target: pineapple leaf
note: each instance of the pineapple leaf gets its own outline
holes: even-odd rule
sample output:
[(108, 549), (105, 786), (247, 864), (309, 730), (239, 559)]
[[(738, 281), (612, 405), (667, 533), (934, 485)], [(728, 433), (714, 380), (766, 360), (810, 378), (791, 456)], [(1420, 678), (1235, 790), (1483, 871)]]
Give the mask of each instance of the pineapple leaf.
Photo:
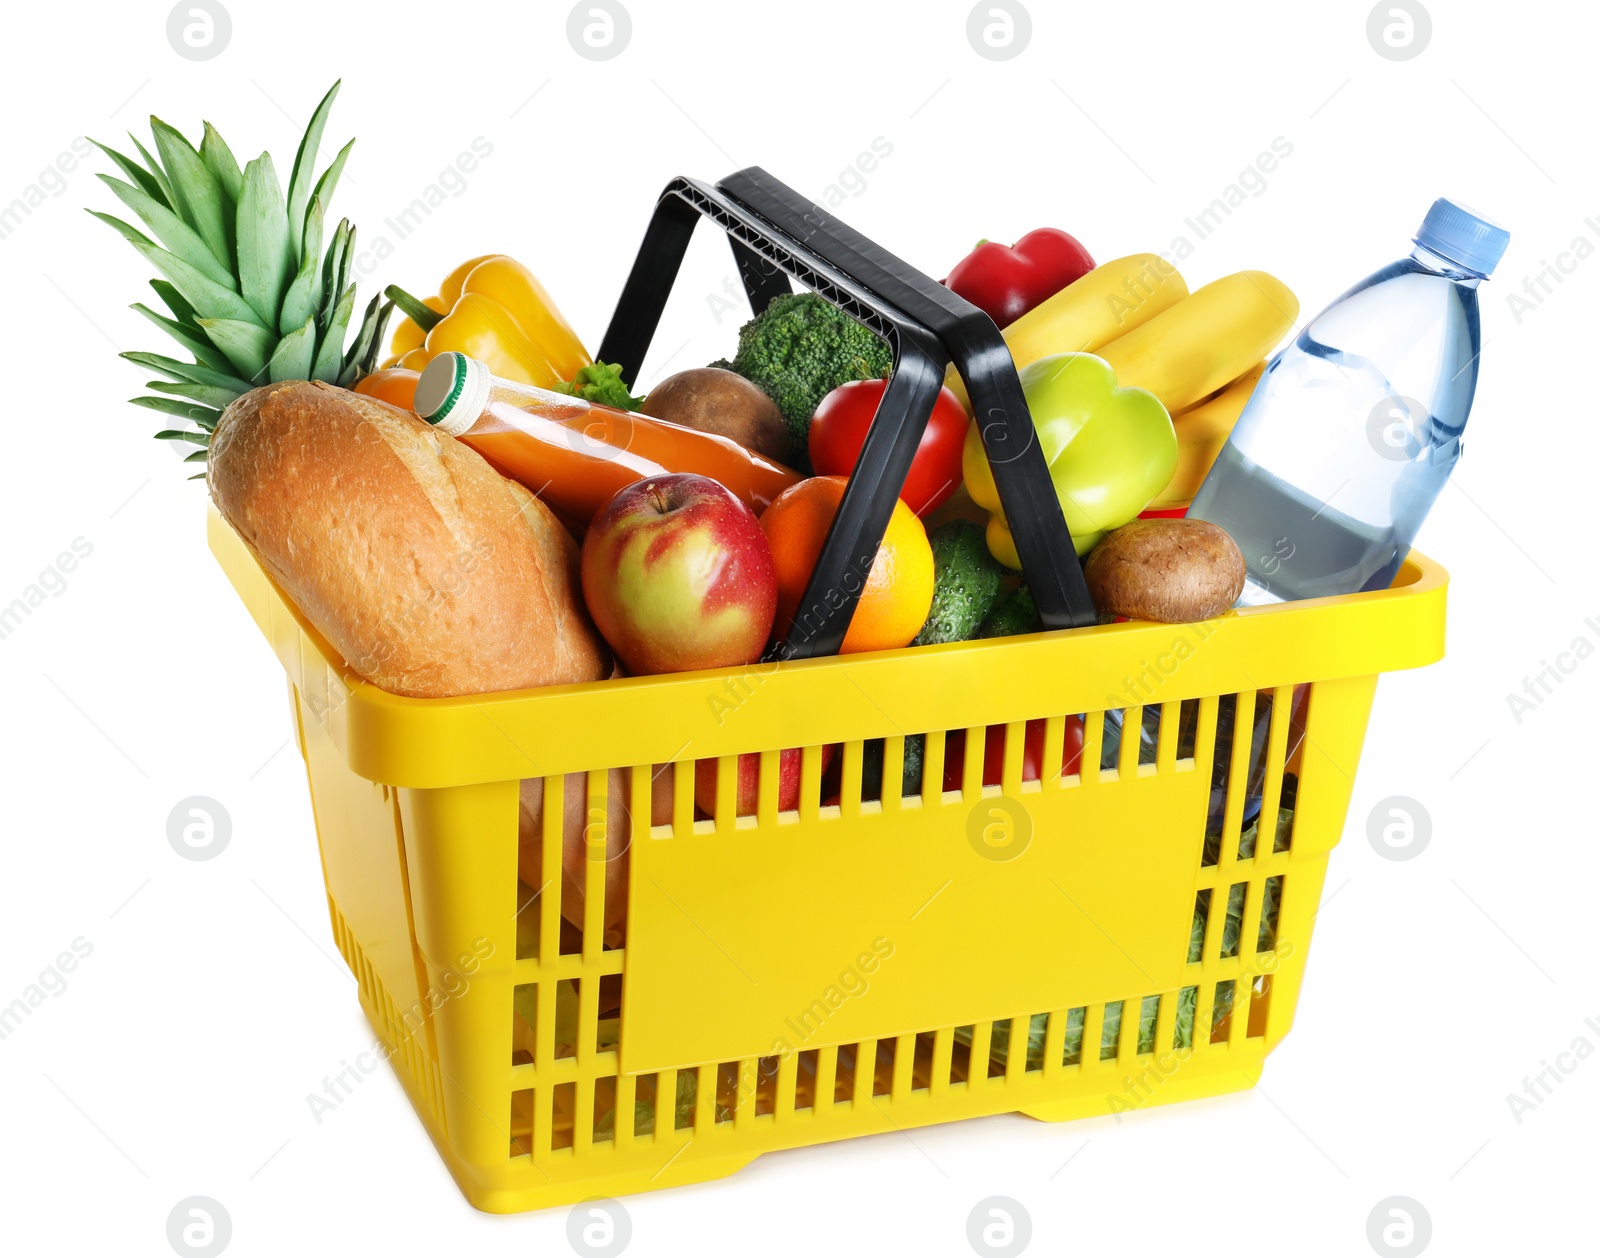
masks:
[(224, 353), (243, 378), (259, 383), (264, 379), (266, 365), (275, 347), (277, 337), (256, 322), (226, 319), (200, 319), (199, 324), (213, 344)]
[(378, 313), (372, 338), (366, 353), (360, 363), (357, 378), (371, 373), (375, 370), (382, 348), (387, 326), (395, 308), (392, 302), (386, 301)]
[(292, 168), (288, 204), (290, 245), (296, 262), (301, 258), (306, 209), (312, 195), (314, 165), (328, 117), (341, 85), (337, 80), (325, 95), (315, 110), (303, 136)]
[(170, 209), (139, 188), (108, 175), (97, 175), (128, 208), (134, 211), (168, 250), (218, 283), (231, 288), (234, 284), (234, 277), (228, 268), (219, 263), (201, 237)]
[(364, 373), (362, 363), (369, 355), (370, 348), (376, 339), (381, 337), (383, 326), (393, 308), (392, 303), (386, 303), (380, 311), (381, 295), (374, 295), (365, 310), (357, 336), (344, 358), (343, 365), (337, 384), (346, 387)]
[(88, 210), (91, 215), (113, 227), (168, 279), (184, 300), (198, 313), (213, 317), (231, 317), (258, 321), (253, 309), (235, 292), (218, 284), (175, 255), (163, 249), (125, 222), (103, 212)]
[(193, 355), (202, 364), (220, 372), (232, 372), (232, 364), (205, 337), (196, 327), (181, 323), (163, 316), (140, 303), (134, 303), (131, 307), (165, 332)]
[(199, 480), (207, 480), (207, 475), (204, 471), (191, 476), (185, 479), (190, 481)]
[(233, 154), (223, 138), (210, 123), (206, 121), (200, 151), (201, 158), (228, 198), (236, 205), (241, 194), (242, 174)]
[(308, 379), (316, 346), (316, 323), (314, 318), (308, 317), (303, 325), (281, 339), (268, 365), (268, 373), (272, 382)]
[(208, 429), (214, 428), (220, 417), (220, 411), (172, 397), (141, 396), (129, 399), (130, 403), (164, 414), (184, 419)]
[(349, 275), (355, 253), (357, 234), (357, 228), (352, 224), (347, 233), (343, 252), (340, 258), (336, 280), (332, 292), (342, 295), (349, 284)]
[(225, 265), (233, 258), (233, 245), (224, 192), (197, 152), (176, 129), (152, 116), (150, 123), (174, 197), (174, 209), (198, 232), (219, 262)]
[[(183, 462), (188, 463), (201, 463), (206, 462), (208, 454), (208, 449), (201, 449), (192, 453), (184, 458)], [(199, 479), (203, 477), (197, 476), (188, 479)]]
[(162, 183), (146, 169), (119, 152), (91, 138), (90, 142), (115, 163), (120, 170), (131, 179), (150, 197), (170, 210), (171, 207)]
[(239, 395), (233, 390), (185, 381), (148, 381), (146, 387), (161, 393), (186, 398), (201, 405), (221, 409), (225, 407)]
[(154, 439), (163, 440), (181, 440), (188, 441), (201, 446), (208, 446), (210, 434), (203, 432), (195, 432), (186, 430), (168, 429), (153, 434)]
[(282, 195), (270, 154), (264, 153), (247, 165), (237, 215), (238, 265), (241, 293), (265, 326), (277, 328), (279, 308), (293, 271), (293, 255)]
[(129, 241), (151, 264), (167, 278), (201, 318), (219, 318), (261, 323), (253, 308), (237, 293), (214, 282), (185, 262), (134, 232)]
[(130, 225), (112, 215), (91, 209), (86, 209), (87, 213), (112, 227), (130, 243), (136, 246), (145, 245), (154, 247), (154, 242)]
[(156, 183), (166, 203), (177, 212), (181, 212), (168, 177), (161, 165), (130, 130), (129, 137), (143, 160), (151, 177)]
[(218, 284), (177, 256), (162, 248), (124, 221), (100, 211), (86, 210), (92, 216), (109, 225), (120, 234), (167, 278), (189, 306), (198, 311), (209, 305), (216, 305), (227, 311), (250, 311), (248, 305), (233, 291)]
[(352, 284), (342, 294), (326, 326), (309, 378), (336, 384), (341, 373), (346, 331), (353, 310), (356, 288)]
[(229, 390), (236, 396), (249, 391), (253, 386), (229, 372), (213, 370), (201, 364), (190, 364), (153, 353), (130, 351), (119, 355), (124, 359), (159, 372), (175, 380), (182, 380)]
[(323, 226), (322, 200), (314, 196), (308, 213), (303, 255), (299, 270), (285, 297), (279, 317), (279, 333), (285, 335), (317, 314), (322, 303), (320, 256)]
[(150, 280), (150, 284), (178, 321), (197, 331), (198, 325), (194, 309), (170, 283), (164, 280)]
[[(319, 200), (324, 208), (331, 204), (332, 196), (356, 140), (352, 139), (340, 151), (318, 180), (311, 197), (311, 206)], [(302, 261), (307, 254), (314, 254), (318, 251), (306, 243), (301, 250)], [(309, 208), (307, 214), (307, 223), (309, 227)]]
[(358, 365), (365, 354), (376, 326), (377, 311), (382, 298), (381, 294), (375, 294), (364, 310), (355, 339), (344, 353), (337, 383), (342, 386), (346, 384), (347, 378), (353, 380), (356, 374)]
[(348, 244), (351, 226), (348, 219), (341, 219), (335, 231), (323, 262), (321, 280), (323, 304), (319, 311), (319, 321), (325, 325), (342, 291), (338, 283), (343, 256)]

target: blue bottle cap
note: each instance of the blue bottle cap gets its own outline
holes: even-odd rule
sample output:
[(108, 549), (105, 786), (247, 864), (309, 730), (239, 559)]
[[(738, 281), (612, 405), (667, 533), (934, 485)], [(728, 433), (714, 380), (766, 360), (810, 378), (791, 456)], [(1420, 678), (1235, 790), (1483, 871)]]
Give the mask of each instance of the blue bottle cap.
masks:
[(1509, 243), (1509, 232), (1491, 220), (1448, 198), (1440, 198), (1433, 203), (1415, 237), (1414, 242), (1466, 268), (1488, 277), (1503, 256)]

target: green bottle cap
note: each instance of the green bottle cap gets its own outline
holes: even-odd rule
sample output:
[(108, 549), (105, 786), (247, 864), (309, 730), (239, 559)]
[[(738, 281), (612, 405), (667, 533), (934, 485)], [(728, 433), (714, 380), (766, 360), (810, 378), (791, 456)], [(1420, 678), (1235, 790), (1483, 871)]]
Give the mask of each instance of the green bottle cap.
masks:
[(487, 365), (458, 352), (450, 351), (435, 356), (424, 369), (417, 384), (414, 405), (416, 414), (449, 436), (456, 437), (470, 429), (486, 408), (494, 378)]

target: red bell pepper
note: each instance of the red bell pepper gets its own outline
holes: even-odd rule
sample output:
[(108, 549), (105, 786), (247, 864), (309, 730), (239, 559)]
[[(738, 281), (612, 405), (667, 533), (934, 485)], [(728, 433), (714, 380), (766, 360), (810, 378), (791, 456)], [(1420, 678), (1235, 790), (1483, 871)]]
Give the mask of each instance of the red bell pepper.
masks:
[(1027, 234), (1009, 247), (984, 239), (953, 268), (944, 282), (946, 286), (985, 312), (1002, 329), (1095, 267), (1089, 252), (1070, 234), (1053, 228), (1039, 228)]

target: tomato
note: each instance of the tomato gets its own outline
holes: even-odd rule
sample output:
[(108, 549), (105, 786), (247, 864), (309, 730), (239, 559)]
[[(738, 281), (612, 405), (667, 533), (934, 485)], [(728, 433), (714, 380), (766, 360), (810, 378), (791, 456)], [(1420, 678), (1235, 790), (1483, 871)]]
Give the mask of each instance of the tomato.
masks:
[[(941, 389), (899, 497), (919, 516), (925, 516), (943, 504), (962, 482), (962, 451), (969, 421), (961, 402), (947, 389)], [(887, 382), (881, 379), (848, 382), (832, 390), (821, 402), (812, 419), (808, 435), (809, 457), (817, 475), (851, 475)]]
[[(1022, 781), (1039, 781), (1043, 759), (1046, 722), (1042, 718), (1026, 722), (1023, 748)], [(986, 731), (982, 782), (984, 786), (1000, 786), (1003, 770), (1006, 726), (990, 725)], [(946, 740), (943, 789), (947, 791), (960, 791), (965, 751), (965, 731), (952, 731)], [(1064, 729), (1062, 775), (1079, 773), (1083, 744), (1083, 720), (1080, 715), (1067, 718)]]

